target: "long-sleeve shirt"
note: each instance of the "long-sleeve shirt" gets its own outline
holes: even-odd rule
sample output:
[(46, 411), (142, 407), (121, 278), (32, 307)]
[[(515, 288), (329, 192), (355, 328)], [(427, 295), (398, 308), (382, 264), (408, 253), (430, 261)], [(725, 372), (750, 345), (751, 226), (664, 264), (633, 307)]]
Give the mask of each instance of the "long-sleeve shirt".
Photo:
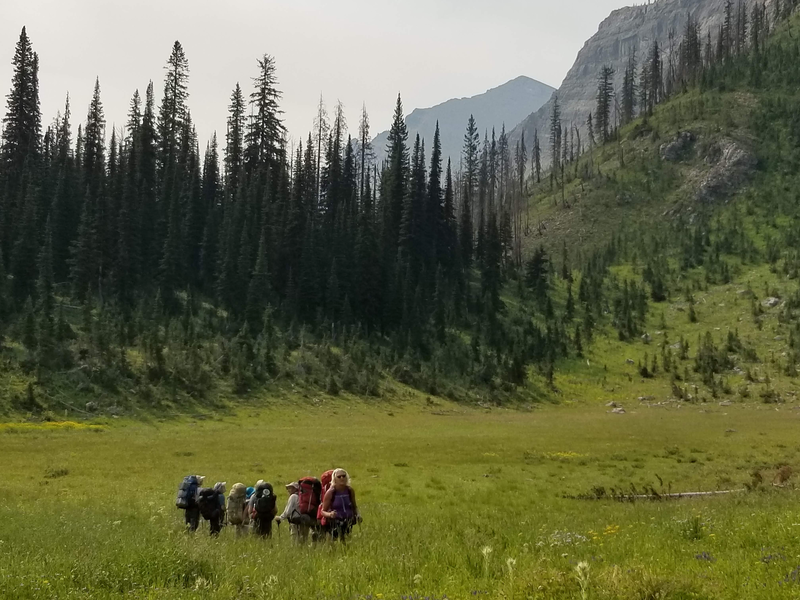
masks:
[(288, 520), (296, 511), (299, 515), (299, 495), (295, 493), (295, 494), (290, 495), (286, 505), (283, 512), (279, 518), (282, 520)]

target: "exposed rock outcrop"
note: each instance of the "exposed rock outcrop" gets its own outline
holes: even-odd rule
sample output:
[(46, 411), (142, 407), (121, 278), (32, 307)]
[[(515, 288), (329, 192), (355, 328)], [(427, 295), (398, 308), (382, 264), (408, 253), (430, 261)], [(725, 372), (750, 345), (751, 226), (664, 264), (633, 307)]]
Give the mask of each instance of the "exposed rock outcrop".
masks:
[(708, 151), (706, 162), (714, 166), (705, 174), (697, 189), (696, 199), (701, 202), (711, 202), (726, 199), (739, 190), (744, 183), (749, 179), (757, 164), (757, 160), (754, 154), (740, 143), (724, 137)]
[(691, 148), (696, 138), (691, 132), (684, 131), (679, 133), (673, 141), (662, 144), (659, 149), (662, 160), (673, 162), (677, 162), (685, 158), (688, 152)]
[[(597, 80), (601, 67), (609, 65), (615, 69), (614, 81), (616, 89), (621, 88), (624, 71), (631, 53), (635, 52), (640, 64), (655, 39), (664, 50), (664, 64), (668, 64), (671, 45), (676, 53), (687, 19), (687, 15), (691, 15), (699, 23), (702, 40), (709, 29), (715, 34), (723, 19), (724, 0), (657, 0), (653, 3), (616, 9), (600, 25), (597, 33), (588, 40), (580, 51), (575, 62), (557, 92), (564, 124), (573, 123), (583, 129), (590, 111), (594, 111), (596, 102)], [(533, 140), (534, 132), (538, 131), (543, 149), (547, 148), (548, 122), (553, 103), (552, 99), (517, 126), (510, 135), (510, 143), (512, 148), (524, 130), (526, 140)], [(670, 31), (676, 32), (674, 41), (670, 44)], [(549, 162), (548, 152), (544, 151), (542, 156)]]

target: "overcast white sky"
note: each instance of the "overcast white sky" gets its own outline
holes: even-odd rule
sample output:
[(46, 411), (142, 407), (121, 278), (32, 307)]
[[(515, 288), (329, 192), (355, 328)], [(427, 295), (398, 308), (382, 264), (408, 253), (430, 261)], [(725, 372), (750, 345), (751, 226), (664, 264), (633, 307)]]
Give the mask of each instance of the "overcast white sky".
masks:
[(475, 95), (523, 74), (558, 87), (582, 45), (611, 10), (632, 3), (624, 0), (323, 0), (0, 0), (0, 94), (10, 89), (12, 55), (22, 26), (26, 26), (40, 60), (41, 101), (44, 123), (49, 123), (70, 92), (74, 124), (84, 120), (95, 78), (99, 76), (108, 126), (123, 124), (131, 96), (138, 87), (143, 97), (148, 81), (153, 78), (159, 103), (165, 63), (175, 39), (182, 42), (190, 65), (189, 103), (201, 140), (206, 141), (215, 129), (222, 144), (229, 94), (238, 80), (248, 92), (258, 57), (267, 52), (276, 58), (286, 124), (293, 138), (304, 137), (311, 126), (320, 92), (331, 110), (338, 98), (344, 103), (350, 128), (355, 133), (362, 103), (366, 103), (374, 134), (388, 128), (397, 92), (402, 93), (406, 114), (416, 107), (427, 107), (451, 98)]

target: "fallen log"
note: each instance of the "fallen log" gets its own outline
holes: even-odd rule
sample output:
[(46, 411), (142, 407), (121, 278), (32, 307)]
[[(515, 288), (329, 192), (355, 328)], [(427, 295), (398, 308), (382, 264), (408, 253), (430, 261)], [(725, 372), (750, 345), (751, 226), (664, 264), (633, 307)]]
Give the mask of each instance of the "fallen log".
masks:
[(733, 494), (748, 491), (744, 488), (728, 490), (688, 492), (666, 493), (659, 493), (652, 489), (649, 493), (619, 493), (614, 490), (610, 492), (606, 492), (602, 487), (589, 494), (585, 494), (574, 496), (566, 496), (564, 498), (582, 500), (604, 500), (609, 499), (624, 502), (626, 501), (631, 502), (638, 500), (649, 500), (653, 501), (675, 499)]

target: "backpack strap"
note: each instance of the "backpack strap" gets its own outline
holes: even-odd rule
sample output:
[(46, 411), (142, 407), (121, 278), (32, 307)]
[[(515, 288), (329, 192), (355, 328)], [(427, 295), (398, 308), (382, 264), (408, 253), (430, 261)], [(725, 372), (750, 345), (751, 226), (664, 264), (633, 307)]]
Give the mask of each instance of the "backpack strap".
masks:
[(357, 514), (358, 512), (357, 504), (355, 499), (355, 495), (354, 491), (352, 487), (348, 486), (348, 491), (350, 499), (354, 514)]

